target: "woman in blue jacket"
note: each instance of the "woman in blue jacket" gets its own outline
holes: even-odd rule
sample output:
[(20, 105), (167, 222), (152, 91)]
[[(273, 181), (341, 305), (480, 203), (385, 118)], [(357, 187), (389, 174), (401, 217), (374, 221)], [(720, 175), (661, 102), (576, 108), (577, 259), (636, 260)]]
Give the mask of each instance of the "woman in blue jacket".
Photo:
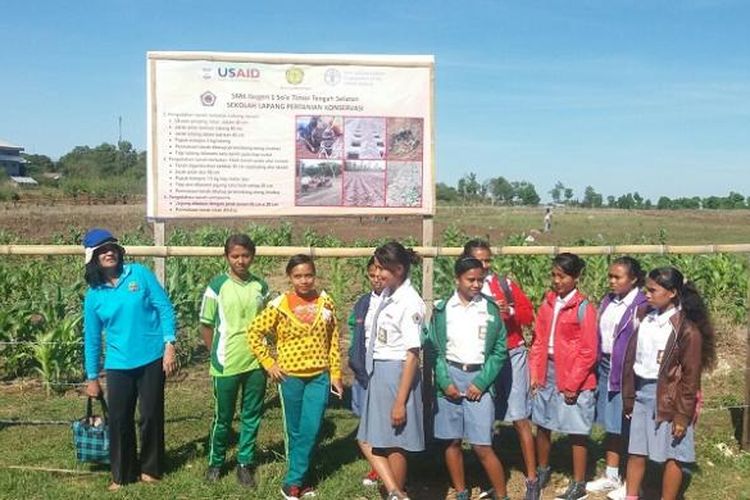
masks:
[[(104, 363), (109, 411), (110, 456), (112, 479), (109, 489), (115, 490), (126, 484), (138, 481), (151, 482), (159, 480), (164, 471), (164, 389), (165, 375), (169, 375), (176, 369), (175, 348), (175, 314), (167, 295), (150, 270), (140, 264), (123, 262), (125, 251), (113, 234), (104, 229), (91, 229), (84, 237), (86, 270), (85, 278), (89, 286), (84, 299), (84, 361), (88, 383), (85, 391), (89, 397), (101, 397), (102, 390), (98, 379), (101, 367), (102, 335), (105, 334)], [(136, 400), (139, 400), (141, 454), (137, 457), (134, 417)]]

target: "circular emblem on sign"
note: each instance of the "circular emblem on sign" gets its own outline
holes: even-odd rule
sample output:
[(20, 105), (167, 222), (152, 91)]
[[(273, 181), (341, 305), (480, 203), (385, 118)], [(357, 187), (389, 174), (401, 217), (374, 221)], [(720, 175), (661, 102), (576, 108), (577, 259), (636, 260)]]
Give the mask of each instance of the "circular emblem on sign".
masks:
[(205, 106), (212, 106), (214, 105), (216, 101), (216, 97), (212, 92), (208, 91), (207, 91), (200, 95), (201, 103)]
[(341, 75), (340, 71), (334, 68), (330, 68), (325, 71), (324, 76), (324, 81), (329, 85), (334, 86), (338, 84), (341, 80)]
[(287, 82), (293, 85), (297, 85), (302, 83), (304, 76), (304, 72), (301, 68), (295, 67), (290, 67), (286, 72), (286, 76)]

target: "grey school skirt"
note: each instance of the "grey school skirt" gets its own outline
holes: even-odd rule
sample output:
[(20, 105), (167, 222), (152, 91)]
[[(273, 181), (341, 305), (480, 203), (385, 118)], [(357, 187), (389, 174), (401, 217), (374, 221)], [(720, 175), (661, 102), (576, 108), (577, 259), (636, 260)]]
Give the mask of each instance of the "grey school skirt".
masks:
[(598, 383), (596, 399), (596, 415), (595, 422), (604, 428), (605, 432), (617, 435), (623, 434), (623, 409), (622, 396), (621, 392), (617, 392), (609, 391), (609, 379), (611, 371), (611, 359), (610, 355), (601, 355), (598, 367)]
[(572, 405), (567, 404), (563, 395), (558, 389), (556, 385), (554, 362), (550, 357), (547, 367), (546, 385), (538, 389), (532, 398), (532, 421), (537, 425), (550, 430), (566, 434), (583, 435), (589, 435), (593, 424), (595, 408), (594, 390), (584, 390), (579, 393), (576, 403)]
[(404, 362), (388, 360), (375, 360), (374, 367), (365, 395), (365, 399), (361, 412), (357, 440), (366, 442), (374, 448), (398, 448), (408, 451), (416, 452), (425, 450), (425, 435), (423, 425), (423, 414), (422, 387), (420, 370), (416, 371), (406, 404), (406, 423), (399, 427), (394, 428), (391, 423), (391, 410), (397, 395)]
[(681, 462), (691, 463), (695, 462), (694, 427), (689, 425), (684, 436), (678, 440), (672, 436), (672, 422), (656, 422), (655, 415), (657, 381), (638, 378), (636, 396), (630, 424), (630, 436), (628, 450), (629, 454), (646, 456), (654, 462), (662, 463), (671, 459)]
[(509, 358), (502, 368), (495, 382), (496, 397), (495, 402), (495, 414), (497, 419), (507, 422), (514, 422), (520, 420), (528, 419), (531, 413), (530, 396), (530, 377), (528, 363), (528, 352), (525, 344), (509, 350)]

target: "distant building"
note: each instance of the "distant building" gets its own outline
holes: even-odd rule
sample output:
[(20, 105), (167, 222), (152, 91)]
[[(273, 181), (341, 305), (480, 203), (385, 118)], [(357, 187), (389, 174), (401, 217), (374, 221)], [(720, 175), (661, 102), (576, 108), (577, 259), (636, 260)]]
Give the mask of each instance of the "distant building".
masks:
[(26, 160), (20, 155), (24, 148), (12, 144), (0, 138), (0, 168), (2, 168), (9, 177), (26, 177)]

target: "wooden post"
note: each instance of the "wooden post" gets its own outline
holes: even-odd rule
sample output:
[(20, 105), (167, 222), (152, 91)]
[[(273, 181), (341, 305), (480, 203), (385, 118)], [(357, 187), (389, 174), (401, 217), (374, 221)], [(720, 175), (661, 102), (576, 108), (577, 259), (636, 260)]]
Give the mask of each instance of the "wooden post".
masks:
[[(165, 222), (156, 218), (153, 222), (154, 234), (154, 246), (162, 246), (166, 244), (165, 229)], [(165, 288), (166, 276), (165, 262), (166, 262), (165, 257), (154, 257), (154, 272), (160, 284)]]
[[(434, 298), (433, 279), (434, 281), (434, 258), (430, 257), (424, 257), (422, 265), (423, 274), (422, 279), (422, 295), (427, 305), (429, 311), (431, 311)], [(422, 243), (423, 247), (432, 247), (434, 235), (434, 220), (432, 215), (425, 215), (422, 221)]]
[[(423, 421), (427, 442), (431, 443), (433, 439), (433, 426), (434, 420), (433, 409), (434, 382), (432, 375), (435, 361), (431, 354), (431, 350), (426, 348), (423, 352), (422, 360), (423, 404), (424, 411)], [(433, 280), (434, 276), (434, 257), (424, 257), (422, 263), (422, 296), (426, 305), (425, 325), (427, 325), (432, 313), (434, 298)], [(434, 223), (432, 214), (422, 218), (422, 247), (431, 247), (433, 243)]]
[[(746, 354), (745, 377), (745, 393), (743, 413), (742, 444), (742, 449), (746, 451), (750, 451), (750, 366), (750, 309), (748, 309), (748, 329), (746, 335)], [(750, 278), (748, 278), (748, 302), (750, 305)], [(747, 257), (750, 261), (750, 256)]]

